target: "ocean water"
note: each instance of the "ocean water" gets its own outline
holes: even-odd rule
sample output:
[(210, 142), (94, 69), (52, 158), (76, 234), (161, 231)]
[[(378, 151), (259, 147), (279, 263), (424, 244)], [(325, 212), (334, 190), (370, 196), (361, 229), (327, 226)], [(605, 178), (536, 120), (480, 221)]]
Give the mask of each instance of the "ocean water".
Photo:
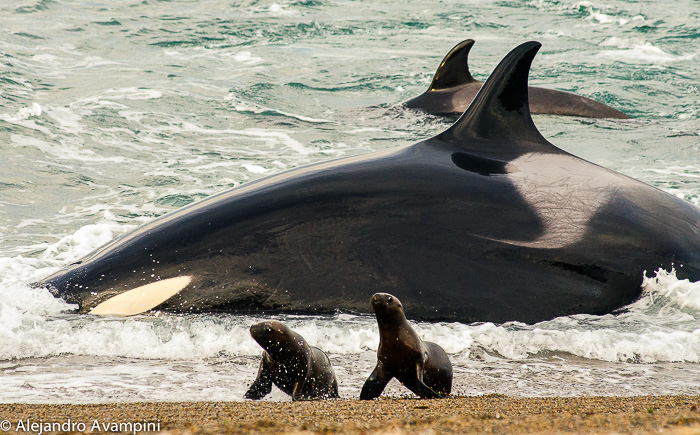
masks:
[[(424, 91), (445, 52), (465, 38), (477, 40), (471, 54), (471, 73), (483, 80), (510, 49), (529, 39), (544, 43), (532, 66), (531, 84), (570, 91), (604, 102), (632, 116), (633, 120), (599, 120), (538, 116), (534, 120), (549, 141), (583, 158), (641, 180), (695, 204), (700, 204), (700, 10), (697, 0), (676, 0), (672, 6), (657, 1), (396, 1), (302, 0), (294, 1), (130, 0), (85, 2), (76, 0), (17, 0), (0, 4), (0, 391), (0, 402), (70, 403), (181, 400), (239, 400), (256, 375), (261, 350), (249, 336), (247, 327), (262, 319), (242, 316), (152, 314), (127, 318), (99, 318), (71, 313), (74, 307), (28, 284), (49, 274), (154, 217), (207, 196), (260, 177), (305, 164), (414, 143), (448, 128), (448, 121), (403, 110), (395, 105)], [(499, 393), (517, 396), (584, 395), (700, 394), (700, 284), (678, 280), (673, 271), (647, 271), (642, 297), (619, 314), (570, 316), (536, 324), (414, 324), (423, 338), (443, 345), (455, 365), (455, 393), (473, 395)], [(327, 351), (334, 363), (342, 397), (356, 397), (376, 361), (377, 329), (372, 317), (343, 314), (329, 317), (279, 317), (313, 344)], [(386, 392), (392, 395), (408, 394), (394, 380)], [(289, 400), (276, 389), (266, 400)]]

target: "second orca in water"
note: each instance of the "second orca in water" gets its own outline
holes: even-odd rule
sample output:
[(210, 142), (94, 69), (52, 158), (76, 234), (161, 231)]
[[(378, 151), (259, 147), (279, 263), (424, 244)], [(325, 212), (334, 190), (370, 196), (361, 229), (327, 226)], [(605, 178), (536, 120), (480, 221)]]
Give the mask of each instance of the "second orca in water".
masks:
[[(473, 78), (469, 71), (468, 60), (469, 53), (475, 41), (471, 39), (467, 39), (454, 47), (444, 58), (437, 70), (431, 84), (426, 92), (404, 103), (406, 107), (423, 111), (434, 115), (458, 117), (465, 111), (479, 91), (484, 83)], [(613, 118), (626, 119), (630, 117), (626, 114), (594, 100), (567, 92), (551, 89), (529, 86), (529, 93), (530, 111), (534, 114), (547, 114), (597, 118)]]

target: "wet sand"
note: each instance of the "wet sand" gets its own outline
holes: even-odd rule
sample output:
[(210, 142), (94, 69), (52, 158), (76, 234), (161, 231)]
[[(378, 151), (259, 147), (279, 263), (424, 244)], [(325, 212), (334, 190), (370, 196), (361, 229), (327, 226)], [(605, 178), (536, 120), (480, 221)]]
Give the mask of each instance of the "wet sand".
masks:
[[(497, 395), (474, 397), (453, 397), (441, 400), (421, 400), (409, 398), (385, 398), (367, 402), (347, 399), (312, 402), (196, 402), (134, 403), (76, 405), (16, 404), (0, 404), (0, 420), (8, 420), (12, 427), (8, 432), (29, 428), (29, 424), (63, 424), (69, 423), (74, 426), (68, 433), (142, 433), (147, 431), (175, 434), (275, 434), (279, 433), (396, 434), (489, 433), (518, 434), (531, 433), (647, 433), (700, 434), (700, 396), (590, 397), (560, 398), (514, 398)], [(2, 422), (0, 429), (6, 429), (8, 423)], [(54, 432), (64, 433), (65, 426)], [(95, 429), (95, 421), (100, 425), (100, 430)]]

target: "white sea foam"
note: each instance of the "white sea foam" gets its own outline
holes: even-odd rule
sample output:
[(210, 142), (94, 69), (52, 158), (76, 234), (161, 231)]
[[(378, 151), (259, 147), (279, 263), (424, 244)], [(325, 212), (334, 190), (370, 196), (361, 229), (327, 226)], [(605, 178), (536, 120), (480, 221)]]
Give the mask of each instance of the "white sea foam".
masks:
[(231, 93), (226, 96), (226, 101), (232, 101), (233, 109), (240, 112), (248, 112), (260, 114), (270, 112), (275, 113), (302, 121), (312, 123), (328, 123), (332, 122), (331, 120), (322, 118), (314, 118), (293, 113), (262, 106), (241, 100), (236, 94)]
[(248, 51), (242, 51), (232, 55), (233, 59), (238, 62), (245, 63), (243, 64), (252, 65), (261, 62), (262, 58), (253, 55)]
[(540, 10), (547, 11), (551, 10), (569, 13), (573, 12), (578, 15), (582, 15), (586, 21), (590, 22), (594, 26), (605, 26), (612, 25), (625, 26), (629, 24), (638, 25), (647, 19), (642, 15), (632, 15), (629, 10), (627, 11), (618, 7), (607, 4), (584, 1), (570, 3), (562, 2), (555, 2), (543, 0), (534, 0), (527, 3)]
[(272, 3), (268, 8), (268, 12), (271, 16), (278, 17), (287, 17), (300, 15), (299, 11), (293, 9), (289, 9), (289, 5), (281, 5), (276, 3)]
[(258, 165), (250, 164), (243, 164), (242, 167), (248, 171), (255, 174), (263, 174), (269, 172), (269, 169), (263, 167)]
[(688, 60), (695, 57), (697, 53), (681, 56), (670, 54), (646, 41), (635, 38), (626, 38), (612, 37), (607, 39), (600, 44), (601, 47), (613, 47), (617, 49), (613, 50), (603, 50), (598, 53), (598, 56), (608, 58), (627, 63), (636, 63), (663, 64), (683, 60)]
[(32, 48), (32, 55), (21, 59), (16, 59), (17, 64), (23, 68), (31, 71), (40, 72), (42, 76), (54, 79), (64, 79), (70, 75), (77, 71), (83, 71), (95, 68), (118, 65), (118, 62), (105, 59), (99, 56), (91, 55), (86, 55), (78, 51), (74, 45), (66, 44), (59, 47), (41, 45)]
[(275, 130), (259, 128), (248, 128), (240, 130), (230, 129), (218, 129), (206, 128), (188, 121), (184, 121), (177, 125), (160, 126), (160, 131), (167, 131), (173, 134), (190, 133), (195, 133), (206, 136), (221, 136), (230, 140), (235, 140), (236, 137), (243, 137), (268, 143), (273, 146), (281, 145), (298, 154), (305, 156), (313, 153), (317, 150), (313, 148), (305, 146), (300, 142), (291, 136), (295, 132), (284, 130)]
[(148, 100), (161, 98), (163, 95), (162, 91), (151, 89), (146, 89), (131, 87), (126, 87), (128, 88), (112, 89), (108, 90), (103, 93), (104, 98), (111, 99), (142, 100)]
[(35, 120), (30, 118), (40, 117), (43, 112), (41, 105), (35, 102), (33, 102), (30, 106), (21, 108), (15, 113), (0, 113), (0, 120), (13, 124), (41, 132), (50, 136), (50, 131), (45, 127), (38, 125)]
[(85, 256), (113, 239), (115, 232), (123, 232), (126, 226), (114, 223), (98, 224), (88, 225), (79, 229), (73, 234), (63, 237), (62, 239), (48, 247), (41, 257), (43, 259), (49, 259), (67, 263), (73, 262)]
[[(99, 162), (104, 163), (125, 163), (132, 160), (128, 158), (119, 156), (101, 156), (92, 150), (85, 147), (81, 141), (71, 137), (59, 138), (54, 141), (49, 142), (38, 138), (17, 134), (11, 134), (10, 138), (15, 147), (36, 147), (44, 153), (52, 156), (60, 160), (67, 161)], [(37, 128), (41, 131), (44, 128)]]
[(14, 114), (9, 114), (5, 113), (0, 115), (0, 119), (1, 119), (7, 122), (15, 123), (19, 121), (27, 119), (31, 117), (37, 117), (41, 116), (42, 112), (42, 108), (38, 103), (34, 102), (29, 107), (25, 107), (21, 108)]
[[(35, 64), (40, 65), (45, 68), (69, 70), (84, 69), (107, 65), (115, 65), (116, 62), (106, 60), (98, 56), (86, 56), (75, 50), (75, 47), (69, 46), (64, 46), (61, 54), (65, 56), (59, 56), (55, 54), (45, 53), (36, 54), (31, 59)], [(37, 50), (54, 50), (54, 47), (38, 47)]]
[(590, 14), (586, 19), (590, 21), (605, 25), (608, 24), (617, 24), (620, 26), (624, 26), (631, 23), (638, 25), (646, 20), (642, 15), (638, 15), (631, 17), (621, 17), (607, 14), (595, 11), (591, 9)]
[(46, 112), (48, 116), (52, 118), (57, 122), (61, 129), (66, 130), (72, 133), (79, 133), (85, 131), (80, 122), (83, 117), (67, 107), (56, 107), (50, 106)]
[(642, 286), (647, 294), (634, 306), (646, 308), (654, 304), (656, 300), (667, 301), (667, 303), (682, 308), (688, 307), (689, 309), (700, 311), (700, 282), (691, 282), (687, 279), (681, 280), (677, 279), (675, 270), (670, 271), (662, 270), (658, 270), (653, 277), (645, 276)]
[(608, 24), (613, 23), (618, 21), (616, 18), (602, 13), (598, 13), (594, 12), (587, 18), (589, 19), (598, 22), (602, 24)]

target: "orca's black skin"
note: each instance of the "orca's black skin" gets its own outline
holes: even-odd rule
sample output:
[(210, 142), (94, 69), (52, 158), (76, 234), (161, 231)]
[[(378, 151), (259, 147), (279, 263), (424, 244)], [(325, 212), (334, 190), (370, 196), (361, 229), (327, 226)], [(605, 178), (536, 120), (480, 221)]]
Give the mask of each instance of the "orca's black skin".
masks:
[[(469, 53), (475, 41), (471, 39), (467, 39), (454, 47), (445, 57), (438, 68), (431, 84), (427, 91), (420, 95), (405, 102), (406, 107), (423, 111), (435, 115), (452, 117), (456, 118), (464, 112), (477, 94), (484, 83), (473, 78), (469, 71), (468, 60)], [(545, 114), (597, 118), (608, 118), (629, 119), (628, 115), (597, 101), (571, 93), (552, 89), (530, 86), (529, 91), (530, 112), (534, 114)]]
[(373, 293), (386, 292), (399, 296), (411, 318), (435, 321), (520, 321), (530, 323), (578, 313), (600, 314), (612, 312), (638, 298), (644, 272), (675, 266), (680, 278), (700, 279), (700, 211), (692, 205), (655, 188), (566, 153), (545, 140), (534, 125), (529, 112), (527, 82), (529, 67), (541, 44), (532, 41), (515, 48), (502, 60), (469, 108), (456, 123), (440, 135), (409, 146), (302, 167), (240, 186), (163, 216), (103, 248), (70, 269), (59, 272), (39, 283), (86, 312), (107, 298), (158, 279), (192, 276), (191, 284), (156, 308), (161, 310), (192, 311), (331, 313), (337, 310), (368, 313), (367, 300)]

